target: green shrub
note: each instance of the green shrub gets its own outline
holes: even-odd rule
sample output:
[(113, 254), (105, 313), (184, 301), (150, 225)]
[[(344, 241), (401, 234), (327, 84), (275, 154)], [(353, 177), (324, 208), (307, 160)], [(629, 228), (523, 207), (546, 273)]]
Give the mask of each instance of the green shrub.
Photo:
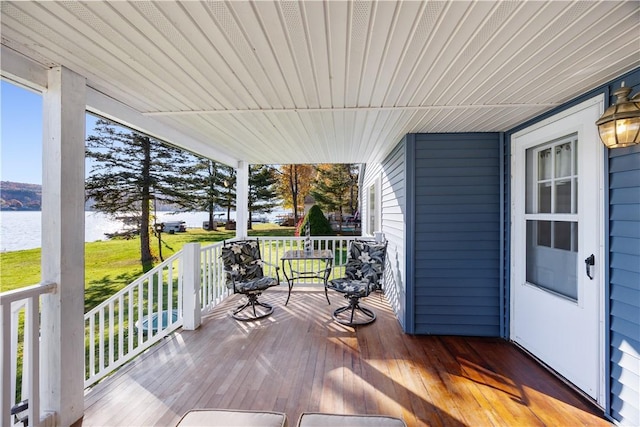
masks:
[(302, 222), (300, 228), (300, 236), (304, 236), (306, 229), (308, 223), (310, 227), (310, 232), (312, 236), (326, 236), (333, 235), (334, 233), (329, 222), (318, 205), (313, 205)]

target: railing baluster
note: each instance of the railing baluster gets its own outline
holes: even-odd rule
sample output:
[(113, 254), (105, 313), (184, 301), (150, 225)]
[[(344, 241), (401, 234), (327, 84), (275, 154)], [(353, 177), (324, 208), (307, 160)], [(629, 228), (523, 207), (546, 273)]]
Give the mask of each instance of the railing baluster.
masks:
[(132, 287), (128, 289), (127, 295), (128, 295), (127, 301), (128, 305), (127, 316), (128, 343), (127, 353), (131, 353), (134, 348), (134, 333), (135, 327), (134, 304), (134, 288)]
[(163, 283), (163, 270), (158, 271), (158, 278), (157, 299), (158, 303), (157, 306), (157, 328), (158, 334), (166, 325), (163, 324), (163, 297), (164, 297), (162, 289)]
[(96, 352), (95, 344), (96, 346), (95, 339), (95, 315), (91, 315), (89, 318), (89, 370), (90, 376), (94, 376), (96, 372), (95, 365), (95, 350)]
[(155, 278), (155, 274), (152, 274), (147, 281), (147, 327), (148, 325), (147, 339), (151, 339), (153, 336), (153, 325), (152, 318), (154, 311), (153, 307), (154, 297), (154, 289), (153, 285)]
[(122, 359), (124, 352), (124, 298), (122, 294), (118, 298), (118, 360)]
[(108, 338), (108, 363), (113, 365), (114, 359), (114, 329), (115, 331), (114, 324), (114, 303), (115, 302), (111, 301), (108, 306)]
[(13, 377), (12, 360), (13, 360), (11, 348), (9, 347), (13, 341), (11, 337), (13, 333), (11, 303), (0, 305), (0, 313), (2, 321), (2, 339), (0, 343), (2, 347), (2, 352), (0, 352), (0, 357), (2, 373), (2, 398), (0, 416), (2, 416), (0, 425), (10, 425), (11, 420), (10, 411), (12, 404), (12, 388), (11, 386)]
[(182, 290), (181, 284), (182, 282), (182, 276), (181, 259), (173, 261), (177, 264), (177, 272), (175, 273), (176, 279), (176, 308), (178, 312), (178, 319), (182, 319), (182, 307), (180, 301)]
[(31, 421), (29, 425), (40, 426), (40, 389), (39, 385), (40, 379), (40, 363), (39, 340), (40, 336), (39, 313), (39, 298), (29, 298), (26, 302), (24, 337), (24, 343), (25, 349), (24, 353), (23, 374), (23, 380), (26, 373), (27, 381), (23, 381), (23, 394), (26, 387), (29, 399), (28, 414), (28, 419)]
[(99, 359), (99, 368), (102, 369), (105, 367), (104, 360), (104, 349), (105, 345), (104, 341), (104, 308), (99, 311), (98, 324), (99, 331), (98, 329), (99, 356), (98, 361)]
[[(18, 348), (19, 344), (18, 335), (19, 315), (24, 306), (24, 301), (20, 301), (9, 304), (8, 310), (11, 314), (11, 317), (8, 323), (10, 327), (11, 337), (9, 342), (10, 348), (8, 354), (10, 354), (11, 372), (17, 372), (18, 354)], [(10, 406), (13, 406), (16, 402), (15, 395), (16, 397), (17, 378), (12, 375), (11, 380), (10, 395), (11, 397)], [(16, 324), (15, 328), (11, 327)]]
[(144, 333), (143, 330), (143, 323), (142, 325), (144, 315), (143, 311), (144, 303), (144, 281), (140, 281), (137, 287), (138, 292), (136, 328), (138, 339), (138, 347), (142, 346)]
[(206, 300), (203, 301), (203, 307), (207, 307), (215, 300), (217, 296), (214, 289), (212, 258), (213, 252), (210, 248), (204, 252), (205, 263), (204, 274), (205, 278), (206, 288)]
[(168, 318), (167, 327), (173, 323), (173, 281), (174, 283), (173, 276), (173, 263), (168, 264), (167, 275), (168, 276), (167, 283), (167, 310), (169, 315)]

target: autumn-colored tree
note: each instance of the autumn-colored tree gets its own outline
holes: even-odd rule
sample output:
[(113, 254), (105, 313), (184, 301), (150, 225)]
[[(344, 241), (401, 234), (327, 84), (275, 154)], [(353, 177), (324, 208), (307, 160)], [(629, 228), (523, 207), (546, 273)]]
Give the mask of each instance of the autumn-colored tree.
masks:
[(304, 205), (304, 197), (309, 194), (310, 188), (315, 175), (315, 166), (308, 164), (291, 164), (287, 165), (281, 165), (279, 171), (278, 193), (284, 202), (284, 207), (293, 209), (295, 223), (297, 223), (299, 218), (299, 208)]

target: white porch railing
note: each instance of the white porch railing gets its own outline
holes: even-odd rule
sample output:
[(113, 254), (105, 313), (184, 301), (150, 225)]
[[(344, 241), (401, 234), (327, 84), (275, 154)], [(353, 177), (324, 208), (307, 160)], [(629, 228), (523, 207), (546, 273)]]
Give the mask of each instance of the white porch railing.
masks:
[[(303, 250), (304, 237), (260, 237), (259, 239), (262, 259), (269, 264), (265, 266), (265, 275), (275, 275), (275, 266), (283, 267), (281, 261), (282, 257), (287, 250)], [(314, 248), (319, 250), (330, 249), (334, 251), (334, 261), (332, 270), (329, 279), (343, 276), (346, 263), (349, 245), (354, 240), (360, 236), (312, 236), (312, 240)], [(308, 260), (300, 262), (296, 267), (298, 272), (314, 271), (318, 271), (323, 268), (321, 260)], [(313, 283), (321, 283), (322, 279), (305, 279), (305, 281)], [(281, 269), (280, 274), (281, 281), (285, 279)], [(288, 264), (284, 268), (288, 269)]]
[(30, 426), (39, 426), (46, 423), (51, 414), (47, 414), (40, 410), (40, 340), (40, 296), (46, 293), (54, 292), (57, 286), (53, 283), (45, 283), (5, 292), (0, 295), (0, 319), (2, 331), (0, 362), (1, 368), (1, 412), (0, 425), (5, 426), (14, 425), (14, 420), (10, 409), (19, 402), (28, 400), (28, 407), (20, 416), (27, 415)]
[[(195, 256), (185, 256), (185, 251), (178, 252), (85, 314), (85, 389), (105, 377), (177, 329), (185, 325), (185, 317), (193, 316), (194, 310), (187, 312), (189, 304), (184, 293), (199, 286), (199, 312), (197, 318), (209, 312), (232, 293), (225, 285), (223, 269), (220, 254), (223, 241), (201, 248), (197, 244)], [(9, 407), (29, 396), (29, 420), (38, 419), (30, 416), (39, 412), (39, 392), (38, 363), (38, 339), (40, 331), (38, 303), (40, 294), (54, 291), (55, 285), (46, 284), (0, 294), (2, 313), (2, 410), (2, 425), (9, 425)], [(303, 248), (303, 237), (260, 237), (261, 254), (266, 263), (265, 274), (275, 276), (275, 266), (282, 266), (280, 259), (286, 250)], [(312, 238), (316, 249), (333, 249), (335, 257), (331, 278), (343, 276), (349, 243), (357, 237), (316, 237)], [(23, 354), (18, 353), (19, 313), (22, 309), (25, 319), (24, 336), (25, 350)], [(320, 260), (303, 262), (295, 267), (299, 271), (320, 270)], [(16, 393), (16, 374), (19, 365), (23, 365), (21, 394)], [(196, 283), (185, 283), (185, 277), (195, 277), (188, 271), (195, 272)], [(321, 283), (319, 279), (305, 279), (309, 281)], [(279, 277), (284, 281), (282, 270)]]
[[(201, 284), (200, 295), (202, 314), (206, 314), (231, 294), (231, 290), (226, 287), (222, 263), (220, 259), (220, 252), (224, 242), (217, 243), (201, 248)], [(282, 268), (281, 259), (287, 250), (302, 250), (304, 237), (258, 237), (262, 257), (265, 262), (264, 271), (265, 275), (275, 276), (275, 266)], [(341, 277), (344, 273), (344, 267), (346, 263), (349, 243), (358, 237), (338, 237), (328, 236), (324, 237), (314, 236), (312, 240), (316, 249), (332, 249), (334, 253), (334, 263), (330, 278)], [(296, 266), (298, 271), (318, 271), (322, 269), (321, 260), (307, 260)], [(304, 279), (308, 282), (321, 283), (320, 279), (310, 279)], [(280, 277), (281, 281), (286, 280), (281, 270)], [(231, 238), (228, 242), (236, 240)]]
[(183, 319), (182, 305), (183, 285), (182, 275), (183, 269), (183, 261), (182, 252), (178, 252), (85, 314), (85, 349), (86, 353), (85, 380), (85, 388), (98, 381), (141, 353), (182, 325)]

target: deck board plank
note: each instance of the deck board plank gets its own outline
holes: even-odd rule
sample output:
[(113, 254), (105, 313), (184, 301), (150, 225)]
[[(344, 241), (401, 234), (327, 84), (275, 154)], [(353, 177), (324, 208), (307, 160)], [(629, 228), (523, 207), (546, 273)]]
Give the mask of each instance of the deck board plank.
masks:
[(277, 307), (273, 315), (256, 322), (236, 322), (227, 313), (239, 301), (234, 296), (204, 318), (202, 326), (195, 331), (182, 331), (167, 339), (93, 388), (86, 396), (83, 426), (121, 426), (174, 425), (186, 411), (197, 407), (286, 411), (290, 425), (294, 425), (302, 412), (309, 411), (392, 415), (404, 418), (409, 426), (455, 426), (568, 425), (610, 426), (598, 408), (554, 376), (514, 345), (497, 338), (414, 336), (405, 334), (383, 297), (374, 294), (365, 300), (379, 317), (373, 324), (356, 329), (337, 324), (331, 317), (331, 312), (345, 301), (331, 293), (332, 305), (327, 305), (322, 287), (296, 287), (288, 304), (284, 306), (287, 293), (281, 289), (269, 289), (261, 298)]

